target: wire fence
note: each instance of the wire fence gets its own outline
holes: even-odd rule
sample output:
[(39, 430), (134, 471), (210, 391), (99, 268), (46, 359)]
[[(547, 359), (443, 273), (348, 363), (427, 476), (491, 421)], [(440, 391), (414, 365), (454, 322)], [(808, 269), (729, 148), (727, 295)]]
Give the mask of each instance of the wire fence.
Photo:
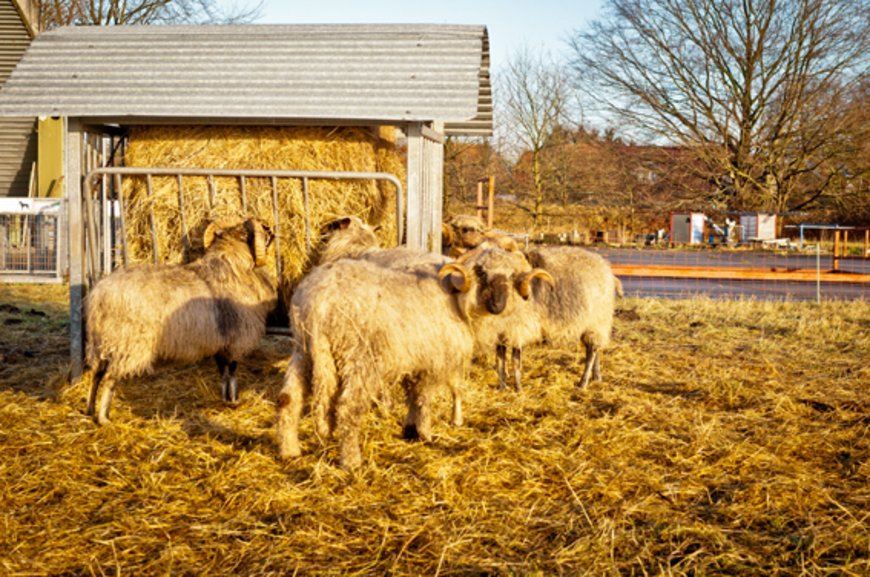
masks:
[(630, 295), (675, 298), (704, 295), (716, 298), (755, 298), (785, 300), (870, 299), (870, 260), (864, 256), (835, 256), (832, 251), (817, 243), (805, 246), (803, 251), (766, 250), (749, 247), (707, 249), (637, 248), (619, 248), (589, 247), (609, 260), (622, 281), (625, 292)]

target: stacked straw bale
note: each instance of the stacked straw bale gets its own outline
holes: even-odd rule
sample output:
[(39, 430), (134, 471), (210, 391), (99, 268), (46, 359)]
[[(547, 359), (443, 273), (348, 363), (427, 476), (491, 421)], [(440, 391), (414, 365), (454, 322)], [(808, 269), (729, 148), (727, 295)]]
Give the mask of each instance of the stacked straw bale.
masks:
[[(352, 127), (134, 126), (131, 131), (124, 161), (129, 167), (145, 167), (388, 172), (405, 182), (404, 154), (396, 145), (395, 128)], [(247, 209), (243, 205), (238, 178), (214, 178), (213, 207), (208, 180), (203, 177), (185, 177), (183, 187), (184, 218), (189, 232), (191, 251), (195, 256), (201, 245), (201, 234), (208, 221), (214, 218), (233, 215), (255, 216), (278, 232), (282, 268), (281, 289), (288, 292), (309, 268), (315, 256), (306, 241), (302, 181), (294, 179), (278, 179), (278, 223), (273, 213), (270, 179), (246, 179)], [(182, 262), (185, 257), (177, 183), (175, 177), (155, 177), (152, 184), (153, 194), (148, 196), (144, 176), (126, 179), (124, 187), (128, 247), (131, 262), (148, 262), (152, 259), (151, 212), (157, 233), (157, 248), (160, 262)], [(379, 227), (384, 244), (396, 243), (395, 187), (388, 182), (363, 180), (309, 180), (310, 241), (316, 246), (319, 225), (339, 216), (354, 214)]]

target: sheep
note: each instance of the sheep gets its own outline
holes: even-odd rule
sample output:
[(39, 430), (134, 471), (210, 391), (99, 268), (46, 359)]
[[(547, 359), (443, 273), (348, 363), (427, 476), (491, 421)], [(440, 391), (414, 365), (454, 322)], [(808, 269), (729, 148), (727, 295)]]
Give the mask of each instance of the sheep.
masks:
[[(326, 223), (321, 228), (320, 263), (332, 262), (341, 258), (353, 258), (362, 259), (392, 269), (433, 275), (442, 266), (454, 258), (440, 257), (432, 253), (400, 247), (389, 249), (381, 248), (375, 229), (356, 216), (345, 216)], [(469, 258), (472, 254), (483, 255), (484, 260), (496, 258), (499, 252), (482, 252), (487, 248), (502, 248), (511, 252), (520, 252), (515, 243), (502, 241), (493, 233), (483, 232), (483, 223), (478, 217), (463, 215), (457, 215), (450, 219), (448, 228), (457, 232), (460, 246), (461, 250), (449, 251), (461, 260)], [(462, 388), (448, 383), (452, 396), (454, 426), (462, 426)], [(524, 266), (514, 257), (506, 257), (502, 255), (501, 259), (514, 258), (513, 266)], [(471, 253), (467, 252), (477, 247), (481, 249)], [(492, 263), (493, 268), (500, 265)], [(529, 298), (527, 293), (522, 298)]]
[[(382, 248), (375, 229), (357, 216), (345, 216), (326, 223), (321, 226), (321, 246), (319, 250), (319, 264), (333, 262), (341, 258), (354, 258), (364, 260), (387, 268), (424, 275), (436, 275), (441, 266), (452, 260), (446, 257), (429, 252), (412, 249), (402, 246), (388, 249)], [(455, 383), (448, 383), (453, 402), (453, 415), (452, 422), (454, 426), (462, 426), (462, 389)]]
[[(299, 283), (291, 302), (291, 321), (294, 337), (294, 349), (277, 402), (276, 435), (281, 458), (294, 458), (301, 454), (297, 431), (305, 397), (310, 395), (316, 434), (323, 440), (333, 433), (338, 437), (340, 466), (350, 470), (359, 466), (362, 460), (359, 443), (360, 422), (372, 399), (392, 383), (402, 380), (408, 411), (402, 428), (405, 439), (431, 439), (431, 401), (442, 383), (453, 389), (461, 388), (464, 371), (480, 338), (474, 330), (477, 319), (500, 315), (511, 302), (514, 285), (529, 285), (528, 277), (547, 273), (533, 270), (524, 259), (512, 259), (509, 266), (498, 270), (484, 269), (472, 257), (464, 263), (449, 262), (437, 255), (417, 255), (419, 261), (431, 259), (431, 271), (420, 265), (404, 269), (386, 267), (365, 259), (344, 259), (318, 266)], [(488, 346), (494, 346), (498, 331), (490, 331)], [(409, 263), (413, 252), (405, 248)]]
[(469, 215), (455, 215), (442, 225), (442, 250), (443, 254), (456, 258), (468, 250), (476, 247), (485, 242), (496, 245), (507, 251), (519, 251), (519, 247), (515, 239), (505, 233), (491, 229), (487, 229), (480, 217)]
[(554, 344), (571, 344), (582, 342), (586, 352), (584, 373), (577, 386), (585, 387), (591, 379), (600, 380), (600, 351), (609, 344), (613, 321), (615, 295), (623, 296), (621, 281), (613, 275), (607, 260), (599, 255), (576, 247), (559, 246), (537, 248), (527, 254), (530, 265), (548, 271), (555, 280), (554, 286), (537, 283), (532, 287), (532, 294), (526, 307), (517, 309), (513, 322), (501, 336), (495, 352), (500, 391), (506, 389), (505, 364), (507, 347), (511, 345), (514, 374), (514, 389), (521, 390), (522, 349), (526, 345), (543, 341)]
[(341, 258), (354, 258), (368, 261), (387, 268), (411, 272), (435, 274), (440, 267), (453, 259), (432, 253), (402, 246), (391, 248), (382, 248), (374, 228), (355, 216), (346, 216), (326, 223), (321, 228), (322, 247), (320, 251), (319, 264), (333, 262)]
[[(237, 361), (256, 347), (265, 333), (267, 315), (276, 304), (277, 294), (275, 283), (264, 266), (267, 246), (271, 241), (271, 232), (257, 220), (224, 219), (210, 223), (204, 234), (205, 254), (199, 259), (185, 265), (143, 265), (117, 270), (98, 282), (86, 300), (86, 359), (92, 381), (86, 412), (100, 424), (107, 423), (114, 388), (118, 381), (153, 371), (159, 361), (194, 362), (209, 356), (214, 356), (221, 378), (223, 400), (232, 404), (238, 401), (236, 375)], [(102, 384), (103, 390), (97, 407), (97, 393)]]

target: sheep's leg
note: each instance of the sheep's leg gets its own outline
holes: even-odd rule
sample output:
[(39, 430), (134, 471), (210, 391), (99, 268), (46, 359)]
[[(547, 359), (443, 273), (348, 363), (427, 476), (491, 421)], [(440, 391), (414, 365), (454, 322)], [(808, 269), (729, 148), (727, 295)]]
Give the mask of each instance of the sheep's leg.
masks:
[(514, 386), (516, 391), (520, 392), (522, 388), (522, 349), (518, 347), (514, 347), (512, 350), (512, 364), (514, 372)]
[(507, 389), (506, 380), (506, 345), (502, 344), (498, 344), (496, 347), (496, 368), (498, 376), (498, 390), (503, 391)]
[(96, 402), (98, 390), (103, 379), (107, 368), (107, 363), (101, 360), (97, 367), (94, 368), (91, 377), (91, 383), (86, 410), (86, 415), (93, 417), (95, 413)]
[(108, 371), (103, 377), (101, 385), (103, 390), (100, 396), (95, 419), (98, 425), (103, 425), (109, 422), (109, 418), (110, 406), (113, 398), (113, 394), (116, 383), (115, 378)]
[(594, 363), (593, 374), (592, 378), (597, 381), (601, 381), (601, 373), (600, 362), (601, 356), (600, 351), (596, 351)]
[(587, 386), (594, 370), (598, 355), (596, 347), (592, 344), (586, 343), (585, 346), (586, 352), (585, 369), (581, 380), (578, 385), (581, 389)]
[(298, 438), (298, 429), (302, 414), (303, 408), (305, 388), (305, 377), (303, 364), (298, 357), (294, 357), (287, 369), (285, 376), (284, 385), (277, 398), (276, 404), (277, 408), (277, 418), (276, 435), (279, 448), (279, 453), (282, 458), (295, 458), (302, 454)]
[(335, 430), (339, 445), (340, 461), (342, 468), (349, 470), (357, 468), (362, 462), (360, 442), (360, 431), (362, 418), (369, 405), (370, 398), (364, 385), (364, 376), (352, 373), (344, 379), (344, 386), (338, 399), (335, 412), (336, 418), (336, 426)]
[(431, 441), (432, 435), (432, 408), (435, 395), (437, 391), (438, 382), (427, 376), (420, 379), (417, 384), (415, 396), (416, 398), (416, 430), (420, 440), (427, 442)]
[(228, 403), (236, 403), (238, 400), (238, 392), (236, 375), (237, 361), (228, 359), (225, 355), (219, 353), (214, 356), (219, 371), (221, 375), (221, 383), (223, 400)]
[(402, 385), (405, 395), (405, 400), (407, 412), (404, 422), (402, 435), (405, 440), (419, 440), (419, 433), (417, 425), (419, 418), (419, 406), (418, 391), (419, 383), (413, 378), (407, 376), (402, 379)]
[(451, 380), (450, 385), (453, 403), (452, 412), (452, 425), (456, 427), (462, 426), (464, 421), (463, 417), (462, 402), (462, 388), (464, 384), (461, 378), (455, 378)]
[[(437, 389), (437, 382), (433, 382), (430, 377), (422, 377), (417, 379), (407, 378), (402, 382), (406, 393), (406, 400), (408, 411), (403, 429), (403, 438), (410, 440), (430, 441), (432, 436), (432, 408), (433, 398)], [(461, 400), (458, 409), (461, 418)], [(458, 407), (454, 405), (454, 412)]]

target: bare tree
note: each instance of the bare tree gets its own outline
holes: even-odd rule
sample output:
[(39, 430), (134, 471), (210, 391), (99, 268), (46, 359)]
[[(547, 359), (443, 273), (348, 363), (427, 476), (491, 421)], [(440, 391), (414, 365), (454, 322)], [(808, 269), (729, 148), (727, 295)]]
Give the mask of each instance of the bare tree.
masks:
[(546, 198), (545, 176), (541, 153), (551, 144), (555, 131), (566, 122), (569, 110), (570, 82), (563, 68), (550, 61), (548, 56), (532, 54), (528, 48), (521, 48), (510, 59), (504, 72), (496, 78), (496, 101), (501, 109), (502, 123), (501, 145), (503, 150), (512, 150), (512, 156), (518, 158), (524, 154), (528, 155), (534, 223), (540, 225)]
[(807, 207), (825, 195), (843, 172), (841, 132), (848, 121), (843, 97), (867, 76), (868, 28), (867, 0), (607, 0), (605, 17), (571, 38), (573, 70), (582, 91), (604, 103), (625, 122), (658, 140), (687, 148), (699, 158), (706, 174), (699, 175), (716, 184), (721, 199), (735, 208), (785, 210)]
[(454, 201), (460, 204), (472, 203), (476, 198), (477, 182), (482, 178), (494, 175), (498, 162), (497, 154), (491, 146), (488, 140), (458, 138), (454, 136), (448, 136), (444, 149), (444, 186), (443, 207), (445, 215), (452, 211), (451, 203)]
[(42, 0), (39, 5), (41, 22), (44, 29), (70, 25), (132, 25), (136, 24), (199, 23), (240, 23), (253, 21), (260, 13), (262, 2), (250, 5), (227, 4), (214, 0)]

